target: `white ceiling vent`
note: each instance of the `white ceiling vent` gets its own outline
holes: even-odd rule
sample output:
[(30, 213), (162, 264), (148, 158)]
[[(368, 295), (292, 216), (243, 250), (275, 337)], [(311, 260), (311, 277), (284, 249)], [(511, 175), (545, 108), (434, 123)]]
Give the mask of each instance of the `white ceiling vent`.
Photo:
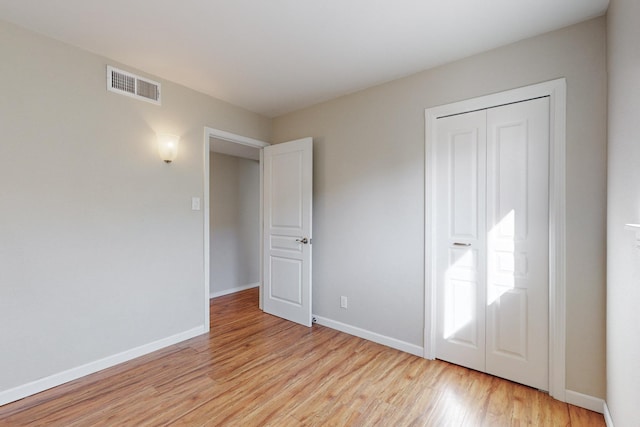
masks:
[(160, 93), (160, 83), (133, 74), (107, 65), (107, 90), (153, 103), (159, 105), (161, 104)]

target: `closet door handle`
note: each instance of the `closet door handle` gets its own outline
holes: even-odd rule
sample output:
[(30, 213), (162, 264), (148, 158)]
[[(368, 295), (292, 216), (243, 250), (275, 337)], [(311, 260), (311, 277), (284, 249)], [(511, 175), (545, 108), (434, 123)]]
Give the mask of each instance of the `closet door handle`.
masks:
[(470, 247), (471, 245), (471, 243), (464, 243), (456, 242), (452, 244), (455, 246), (459, 246)]

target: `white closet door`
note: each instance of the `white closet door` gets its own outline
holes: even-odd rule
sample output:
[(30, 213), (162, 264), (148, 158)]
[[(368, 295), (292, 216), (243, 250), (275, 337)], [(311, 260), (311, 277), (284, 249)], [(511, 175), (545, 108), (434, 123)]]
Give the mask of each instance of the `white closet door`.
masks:
[(541, 98), (487, 110), (487, 170), (488, 174), (487, 197), (487, 218), (488, 246), (487, 281), (486, 372), (540, 389), (548, 390), (548, 324), (549, 230), (548, 207), (549, 105), (549, 98)]
[(436, 201), (435, 205), (436, 239), (437, 303), (438, 307), (436, 348), (438, 358), (475, 369), (483, 371), (485, 367), (485, 249), (485, 220), (486, 111), (481, 111), (438, 119), (438, 133), (436, 145)]
[(436, 357), (454, 363), (541, 389), (548, 390), (548, 338), (549, 216), (548, 212), (549, 140), (549, 101), (548, 97), (437, 119), (435, 191), (434, 197), (436, 296), (437, 307), (436, 328)]

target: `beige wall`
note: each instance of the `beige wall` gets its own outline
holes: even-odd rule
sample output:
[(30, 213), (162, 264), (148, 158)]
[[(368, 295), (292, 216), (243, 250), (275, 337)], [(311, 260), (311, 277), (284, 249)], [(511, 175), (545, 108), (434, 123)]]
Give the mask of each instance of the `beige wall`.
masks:
[(638, 407), (640, 400), (640, 251), (637, 247), (636, 234), (623, 228), (625, 223), (640, 223), (640, 51), (637, 46), (640, 39), (640, 3), (636, 0), (612, 0), (608, 14), (609, 129), (608, 207), (607, 344), (607, 403), (615, 427), (640, 426), (640, 411)]
[[(162, 107), (106, 91), (106, 59), (0, 22), (0, 313), (0, 396), (9, 389), (204, 325), (204, 306), (203, 211), (191, 211), (191, 197), (203, 197), (204, 127), (208, 126), (263, 140), (270, 139), (271, 120), (163, 80)], [(169, 166), (160, 160), (155, 143), (156, 131), (180, 134), (181, 144), (177, 160)]]
[(261, 240), (259, 223), (260, 201), (260, 169), (258, 161), (211, 152), (210, 159), (210, 235), (210, 288), (212, 295), (255, 284), (260, 283), (260, 244)]
[[(430, 107), (562, 77), (567, 79), (567, 298), (567, 389), (604, 399), (605, 391), (605, 254), (606, 116), (605, 18), (598, 18), (587, 22), (478, 55), (274, 119), (274, 142), (280, 142), (306, 136), (314, 136), (314, 314), (417, 345), (422, 345), (424, 317), (424, 109)], [(349, 310), (339, 309), (340, 295), (349, 296)]]

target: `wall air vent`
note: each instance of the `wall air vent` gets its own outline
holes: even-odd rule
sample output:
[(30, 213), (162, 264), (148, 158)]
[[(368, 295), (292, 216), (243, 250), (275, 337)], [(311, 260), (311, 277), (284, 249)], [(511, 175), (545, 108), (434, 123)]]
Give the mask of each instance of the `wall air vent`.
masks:
[(161, 104), (160, 93), (160, 83), (154, 81), (149, 79), (143, 78), (128, 72), (115, 68), (111, 66), (107, 66), (107, 90), (149, 102), (159, 105)]

